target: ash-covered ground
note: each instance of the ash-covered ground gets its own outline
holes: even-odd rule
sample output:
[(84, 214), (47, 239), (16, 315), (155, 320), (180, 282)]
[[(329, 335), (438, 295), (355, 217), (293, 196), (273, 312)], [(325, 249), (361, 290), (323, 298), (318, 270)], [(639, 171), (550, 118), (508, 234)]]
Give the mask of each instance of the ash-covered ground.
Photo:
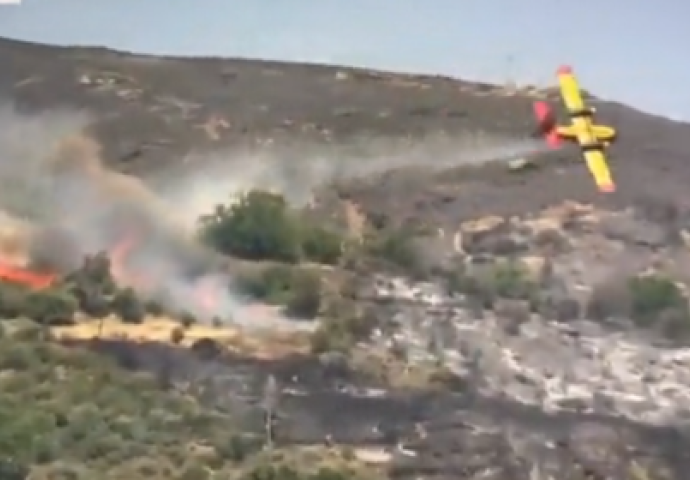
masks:
[[(467, 223), (440, 240), (448, 243), (446, 262), (481, 269), (510, 258), (527, 266), (549, 295), (551, 308), (534, 313), (526, 299), (501, 299), (490, 308), (477, 304), (475, 297), (439, 279), (423, 282), (380, 274), (361, 281), (359, 296), (377, 306), (379, 327), (370, 340), (359, 345), (356, 350), (372, 359), (390, 358), (402, 365), (396, 387), (339, 353), (266, 361), (229, 356), (214, 357), (211, 342), (197, 344), (196, 353), (159, 346), (116, 342), (91, 344), (95, 348), (112, 353), (129, 367), (156, 371), (178, 385), (193, 385), (209, 403), (246, 413), (249, 428), (260, 430), (267, 401), (278, 414), (277, 441), (292, 444), (332, 443), (353, 446), (361, 457), (387, 464), (391, 477), (482, 478), (632, 478), (643, 474), (655, 478), (680, 478), (690, 459), (687, 453), (690, 340), (682, 335), (669, 339), (663, 328), (640, 328), (622, 314), (603, 321), (589, 316), (586, 299), (626, 273), (665, 268), (682, 275), (690, 258), (685, 241), (684, 219), (680, 212), (660, 218), (658, 208), (605, 211), (570, 202), (534, 214), (506, 219), (490, 217)], [(444, 371), (441, 388), (428, 388), (403, 381), (425, 370)], [(268, 378), (275, 377), (277, 387), (268, 395), (266, 387)]]
[[(687, 273), (688, 181), (688, 126), (604, 102), (597, 106), (603, 120), (616, 124), (622, 139), (613, 151), (619, 194), (599, 196), (574, 151), (546, 154), (531, 139), (530, 101), (549, 92), (508, 89), (441, 78), (394, 75), (350, 69), (239, 60), (151, 58), (98, 49), (57, 48), (0, 39), (0, 60), (11, 67), (0, 72), (0, 88), (8, 106), (0, 121), (10, 134), (19, 117), (30, 118), (1, 148), (3, 170), (18, 173), (15, 156), (42, 157), (57, 137), (84, 127), (101, 149), (106, 167), (142, 177), (136, 188), (144, 203), (170, 213), (184, 230), (199, 214), (229, 194), (250, 188), (274, 188), (298, 204), (328, 202), (313, 191), (334, 181), (345, 195), (354, 212), (363, 217), (378, 215), (423, 224), (435, 233), (420, 244), (427, 260), (440, 273), (420, 282), (372, 271), (359, 281), (359, 298), (374, 306), (379, 329), (348, 358), (335, 354), (266, 361), (229, 355), (219, 357), (158, 344), (100, 340), (90, 345), (115, 356), (127, 367), (155, 371), (165, 388), (186, 388), (212, 404), (247, 414), (247, 429), (261, 428), (267, 378), (273, 375), (279, 386), (277, 441), (285, 443), (332, 443), (354, 445), (388, 465), (391, 478), (540, 478), (577, 479), (681, 478), (690, 467), (687, 390), (690, 355), (683, 335), (667, 335), (676, 318), (643, 329), (619, 310), (601, 322), (587, 307), (592, 294), (615, 280), (647, 269), (667, 271), (683, 282)], [(480, 271), (506, 259), (526, 265), (548, 297), (550, 309), (533, 309), (525, 299), (500, 300), (489, 307), (448, 279), (450, 269)], [(390, 360), (397, 379), (374, 374), (355, 361), (355, 355)], [(502, 161), (533, 154), (543, 167), (524, 174), (510, 173)], [(407, 379), (426, 369), (444, 373), (441, 385), (421, 386)]]

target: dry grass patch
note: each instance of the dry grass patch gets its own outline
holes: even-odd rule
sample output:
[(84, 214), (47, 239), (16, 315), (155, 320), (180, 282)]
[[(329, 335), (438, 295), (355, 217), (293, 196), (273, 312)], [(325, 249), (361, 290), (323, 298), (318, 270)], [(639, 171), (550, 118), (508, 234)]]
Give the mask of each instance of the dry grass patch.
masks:
[[(248, 330), (240, 327), (227, 325), (218, 326), (199, 324), (184, 327), (177, 321), (164, 317), (149, 317), (139, 324), (127, 324), (112, 316), (100, 321), (94, 320), (83, 321), (71, 326), (53, 327), (53, 334), (60, 339), (88, 340), (93, 338), (114, 339), (125, 339), (137, 342), (154, 342), (174, 344), (187, 347), (202, 339), (211, 339), (229, 350), (259, 358), (271, 359), (298, 353), (308, 353), (308, 332), (256, 329)], [(176, 331), (183, 334), (179, 342), (173, 341)]]

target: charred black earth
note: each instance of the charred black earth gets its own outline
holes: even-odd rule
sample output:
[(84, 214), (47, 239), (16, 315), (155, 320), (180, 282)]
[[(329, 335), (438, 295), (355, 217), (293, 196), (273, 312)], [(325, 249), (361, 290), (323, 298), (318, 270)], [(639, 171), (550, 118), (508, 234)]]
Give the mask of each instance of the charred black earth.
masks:
[(385, 389), (371, 380), (330, 361), (300, 357), (271, 361), (262, 361), (215, 353), (211, 345), (201, 342), (189, 351), (159, 344), (137, 344), (124, 341), (96, 340), (71, 344), (113, 356), (125, 368), (153, 373), (166, 382), (195, 384), (204, 393), (200, 396), (211, 406), (244, 413), (249, 431), (260, 432), (263, 426), (262, 412), (266, 402), (266, 379), (272, 376), (281, 386), (280, 400), (275, 400), (277, 416), (276, 442), (285, 445), (311, 445), (332, 442), (357, 448), (383, 448), (391, 454), (390, 478), (412, 478), (421, 474), (434, 478), (529, 478), (533, 475), (553, 475), (557, 478), (637, 478), (635, 468), (662, 478), (681, 478), (690, 461), (687, 450), (690, 439), (682, 429), (648, 426), (604, 415), (568, 413), (550, 413), (505, 399), (481, 396), (469, 382), (457, 385), (450, 392)]
[[(211, 58), (156, 58), (96, 48), (64, 48), (0, 39), (0, 91), (8, 104), (20, 111), (37, 115), (62, 108), (85, 110), (95, 116), (89, 131), (102, 147), (104, 160), (111, 169), (147, 178), (160, 174), (183, 175), (191, 166), (184, 161), (188, 154), (243, 147), (276, 149), (301, 143), (338, 147), (373, 139), (409, 143), (429, 138), (451, 139), (471, 135), (528, 140), (534, 128), (530, 106), (536, 96), (550, 93), (518, 90), (439, 77), (389, 74), (348, 68)], [(260, 402), (267, 377), (274, 376), (281, 385), (282, 395), (277, 441), (287, 444), (310, 444), (328, 441), (362, 447), (385, 447), (392, 457), (389, 472), (392, 478), (641, 479), (681, 478), (690, 468), (690, 441), (686, 426), (660, 426), (582, 409), (553, 412), (509, 398), (487, 395), (468, 377), (436, 390), (392, 388), (347, 367), (338, 358), (310, 357), (265, 361), (179, 349), (166, 345), (99, 340), (79, 345), (113, 356), (126, 368), (156, 373), (166, 389), (184, 382), (202, 385), (199, 395), (208, 402), (245, 412), (250, 428), (261, 428)], [(429, 219), (447, 226), (486, 215), (524, 216), (566, 200), (614, 210), (652, 204), (681, 218), (690, 204), (690, 167), (686, 165), (690, 148), (690, 127), (613, 103), (597, 103), (602, 120), (615, 124), (622, 138), (612, 151), (619, 192), (606, 198), (597, 194), (574, 152), (544, 155), (542, 167), (517, 176), (498, 161), (471, 168), (448, 166), (440, 178), (437, 172), (403, 169), (349, 186), (349, 196), (365, 209)]]

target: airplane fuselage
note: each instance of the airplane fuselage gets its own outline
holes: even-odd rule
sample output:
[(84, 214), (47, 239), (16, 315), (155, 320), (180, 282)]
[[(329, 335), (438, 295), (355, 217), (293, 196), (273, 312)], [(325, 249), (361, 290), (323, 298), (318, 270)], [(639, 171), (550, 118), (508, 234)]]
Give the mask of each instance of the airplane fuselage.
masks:
[(572, 72), (569, 68), (568, 71), (559, 73), (559, 81), (564, 101), (568, 110), (568, 114), (571, 121), (571, 125), (556, 126), (556, 131), (559, 136), (567, 140), (576, 141), (585, 149), (590, 148), (600, 148), (609, 144), (615, 140), (616, 132), (612, 127), (593, 123), (595, 110), (586, 105), (579, 93), (579, 87)]
[(600, 148), (609, 144), (615, 140), (616, 134), (615, 130), (609, 126), (591, 123), (591, 118), (573, 117), (570, 125), (562, 125), (556, 127), (556, 132), (561, 138), (579, 143), (584, 149), (589, 148)]

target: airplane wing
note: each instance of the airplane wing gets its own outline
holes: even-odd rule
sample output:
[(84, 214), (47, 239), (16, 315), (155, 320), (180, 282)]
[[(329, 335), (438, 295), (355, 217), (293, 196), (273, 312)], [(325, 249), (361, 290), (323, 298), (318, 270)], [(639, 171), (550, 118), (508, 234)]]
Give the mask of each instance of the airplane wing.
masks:
[(585, 104), (581, 94), (578, 82), (571, 68), (566, 66), (564, 66), (559, 68), (557, 73), (563, 100), (567, 109), (571, 111), (583, 110), (585, 108)]
[(585, 150), (583, 153), (588, 167), (599, 190), (606, 193), (610, 193), (614, 192), (616, 188), (611, 176), (611, 174), (606, 157), (603, 149), (598, 149), (596, 150)]

